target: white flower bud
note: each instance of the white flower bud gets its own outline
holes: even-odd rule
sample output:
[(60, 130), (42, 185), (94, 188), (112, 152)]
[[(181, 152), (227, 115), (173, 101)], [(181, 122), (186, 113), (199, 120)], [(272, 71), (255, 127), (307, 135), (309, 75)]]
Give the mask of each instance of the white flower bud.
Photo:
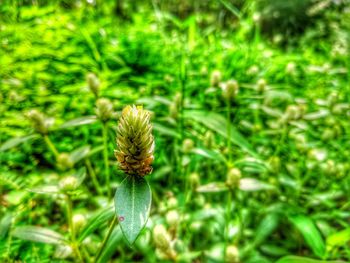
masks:
[(59, 182), (59, 186), (62, 191), (65, 192), (75, 191), (78, 186), (78, 181), (76, 177), (72, 176), (66, 176), (68, 177), (65, 177)]
[(214, 70), (211, 75), (211, 77), (210, 82), (212, 87), (217, 87), (219, 84), (222, 78), (222, 75), (220, 71), (218, 70)]
[(238, 263), (240, 261), (239, 258), (239, 252), (237, 247), (233, 245), (228, 245), (226, 249), (225, 258), (226, 262), (231, 263)]
[(166, 220), (167, 224), (171, 227), (177, 227), (180, 221), (180, 217), (179, 213), (175, 210), (173, 210), (169, 211), (166, 215)]
[(171, 239), (170, 236), (167, 231), (163, 225), (156, 225), (153, 230), (153, 239), (156, 245), (159, 249), (163, 251), (167, 251), (170, 247), (171, 243)]
[(239, 182), (241, 178), (241, 171), (237, 168), (233, 168), (229, 169), (229, 170), (227, 174), (226, 183), (226, 185), (230, 188), (234, 188), (239, 186)]

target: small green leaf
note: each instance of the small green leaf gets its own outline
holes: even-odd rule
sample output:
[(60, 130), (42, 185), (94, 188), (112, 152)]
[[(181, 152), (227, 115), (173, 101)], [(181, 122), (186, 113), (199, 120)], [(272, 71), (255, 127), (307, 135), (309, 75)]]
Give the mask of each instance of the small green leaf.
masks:
[(296, 256), (285, 256), (274, 263), (343, 263), (341, 262), (346, 263), (343, 261), (331, 261), (317, 260), (309, 258)]
[(213, 182), (203, 185), (199, 186), (196, 190), (197, 192), (202, 193), (212, 193), (223, 192), (228, 190), (228, 188), (225, 183), (221, 182)]
[(257, 153), (253, 150), (251, 146), (248, 142), (231, 123), (227, 124), (227, 122), (225, 118), (219, 114), (211, 112), (195, 110), (189, 110), (185, 112), (185, 118), (191, 119), (195, 121), (200, 123), (210, 129), (216, 132), (222, 136), (226, 138), (227, 136), (227, 125), (230, 125), (231, 134), (230, 135), (230, 140), (235, 144), (240, 147), (245, 151), (252, 155), (252, 156), (257, 157)]
[(75, 163), (76, 163), (88, 156), (88, 155), (90, 152), (90, 147), (89, 145), (85, 145), (85, 146), (80, 147), (72, 152), (70, 154), (70, 159)]
[(327, 245), (327, 247), (331, 248), (339, 246), (343, 246), (347, 244), (350, 240), (350, 228), (343, 230), (335, 233), (329, 236), (326, 241)]
[(117, 189), (115, 197), (115, 203), (116, 213), (119, 219), (119, 223), (125, 237), (130, 244), (133, 244), (140, 232), (144, 227), (148, 219), (151, 205), (151, 190), (149, 185), (144, 177), (133, 175), (129, 175), (120, 185)]
[(88, 236), (92, 233), (97, 229), (105, 225), (105, 223), (112, 219), (115, 212), (114, 213), (114, 208), (110, 207), (98, 211), (94, 216), (93, 216), (89, 219), (86, 225), (82, 231), (78, 239), (80, 243), (81, 242)]
[(73, 119), (67, 122), (60, 126), (61, 129), (69, 128), (78, 126), (90, 124), (96, 122), (97, 120), (96, 116), (84, 116), (79, 118)]
[(258, 245), (260, 244), (270, 236), (277, 227), (279, 223), (279, 218), (278, 214), (274, 213), (268, 213), (263, 219), (259, 225), (256, 231), (255, 235), (254, 244)]
[(18, 137), (12, 138), (7, 141), (0, 146), (0, 152), (5, 151), (11, 148), (18, 146), (18, 145), (30, 140), (35, 139), (39, 137), (39, 135), (35, 134), (31, 135), (22, 137)]
[(118, 228), (114, 228), (114, 229), (104, 249), (98, 262), (108, 262), (111, 257), (112, 257), (118, 247), (119, 247), (122, 240), (123, 236), (121, 233)]
[(301, 233), (309, 247), (310, 247), (315, 255), (321, 258), (324, 256), (325, 252), (325, 246), (324, 241), (319, 231), (312, 220), (308, 217), (301, 215), (297, 215), (295, 216), (289, 217), (290, 220)]
[(46, 228), (34, 226), (19, 226), (14, 229), (12, 233), (13, 236), (20, 239), (43, 243), (52, 244), (63, 244), (65, 241), (64, 237), (60, 234), (52, 230)]
[(11, 226), (12, 220), (13, 217), (11, 213), (6, 213), (0, 221), (0, 240), (1, 240), (5, 238)]
[(240, 190), (244, 191), (248, 191), (248, 192), (252, 191), (269, 190), (273, 190), (275, 187), (271, 185), (264, 182), (258, 180), (254, 178), (242, 178), (240, 181), (240, 187), (239, 185)]

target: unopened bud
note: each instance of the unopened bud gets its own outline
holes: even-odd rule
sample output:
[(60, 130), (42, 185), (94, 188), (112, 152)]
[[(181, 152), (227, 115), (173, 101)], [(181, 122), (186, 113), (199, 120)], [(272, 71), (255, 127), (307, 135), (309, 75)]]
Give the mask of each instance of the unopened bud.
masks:
[(295, 120), (299, 119), (302, 115), (302, 113), (301, 108), (296, 105), (289, 105), (286, 110), (285, 115), (286, 120)]
[(84, 227), (86, 223), (86, 219), (84, 215), (80, 214), (75, 214), (73, 217), (73, 224), (76, 232), (79, 233), (80, 230)]
[(103, 98), (99, 99), (98, 99), (96, 103), (96, 111), (95, 111), (97, 116), (102, 122), (106, 122), (112, 117), (113, 113), (113, 106), (109, 99)]
[(281, 161), (279, 157), (277, 156), (273, 156), (271, 157), (270, 158), (268, 162), (269, 165), (269, 169), (270, 168), (272, 172), (278, 173), (280, 171), (281, 165)]
[(60, 189), (64, 192), (70, 192), (76, 190), (78, 186), (78, 181), (76, 177), (72, 176), (68, 176), (64, 178), (59, 182), (59, 185)]
[(227, 174), (226, 183), (226, 185), (230, 188), (234, 188), (239, 186), (239, 182), (241, 178), (241, 171), (239, 169), (235, 168), (231, 168), (231, 170), (230, 168)]
[(87, 81), (90, 91), (96, 96), (94, 97), (98, 97), (99, 93), (100, 82), (96, 75), (93, 73), (89, 73), (87, 76)]
[(177, 227), (177, 225), (178, 225), (180, 221), (180, 217), (179, 213), (176, 210), (173, 210), (169, 211), (166, 215), (166, 220), (167, 224), (171, 227)]
[(239, 263), (239, 252), (237, 247), (233, 245), (228, 245), (230, 246), (227, 246), (225, 255), (225, 259), (227, 263)]
[(60, 169), (64, 170), (69, 169), (73, 167), (73, 163), (69, 155), (70, 154), (65, 153), (61, 153), (57, 158), (57, 164)]
[(27, 115), (28, 118), (32, 123), (33, 128), (39, 133), (43, 135), (47, 134), (48, 133), (48, 129), (46, 123), (45, 117), (44, 117), (43, 113), (40, 112), (34, 109), (28, 112)]
[(176, 208), (178, 206), (178, 202), (176, 198), (175, 197), (171, 197), (171, 199), (170, 197), (167, 204), (168, 206), (168, 208)]
[(192, 189), (196, 189), (200, 184), (200, 178), (198, 173), (191, 173), (189, 177), (190, 184)]
[(206, 147), (210, 149), (211, 148), (213, 147), (214, 141), (214, 136), (213, 132), (212, 132), (208, 130), (204, 135), (204, 140), (203, 142)]
[(290, 75), (294, 75), (296, 71), (296, 64), (293, 62), (289, 62), (286, 66), (286, 73)]
[(211, 86), (214, 87), (218, 87), (219, 84), (222, 78), (222, 75), (220, 71), (218, 70), (214, 70), (211, 75), (210, 82)]
[(191, 139), (188, 138), (183, 141), (182, 149), (184, 153), (189, 153), (194, 147), (194, 141)]
[(222, 94), (224, 98), (228, 100), (232, 100), (237, 94), (239, 89), (238, 82), (235, 80), (230, 80), (225, 83), (222, 84)]
[(163, 251), (167, 251), (170, 247), (171, 238), (167, 231), (163, 225), (156, 225), (153, 230), (153, 239), (157, 247)]
[(259, 79), (257, 83), (257, 91), (261, 93), (265, 91), (267, 82), (266, 81), (265, 79)]

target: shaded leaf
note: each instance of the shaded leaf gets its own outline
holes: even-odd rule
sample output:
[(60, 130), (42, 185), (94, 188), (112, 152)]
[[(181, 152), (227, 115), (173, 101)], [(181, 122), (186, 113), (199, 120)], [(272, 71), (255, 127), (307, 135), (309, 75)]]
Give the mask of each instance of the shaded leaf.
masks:
[(115, 227), (104, 249), (98, 262), (108, 262), (108, 261), (113, 255), (118, 247), (119, 246), (122, 239), (122, 234), (117, 227)]
[(109, 207), (103, 209), (99, 211), (93, 216), (90, 218), (82, 231), (78, 239), (81, 242), (88, 236), (92, 233), (97, 229), (105, 225), (108, 221), (112, 219), (115, 213), (115, 211), (114, 207)]
[(315, 255), (321, 258), (324, 256), (325, 252), (325, 246), (324, 241), (319, 231), (312, 220), (309, 217), (301, 215), (295, 215), (297, 216), (293, 216), (289, 217), (290, 220), (301, 233), (303, 236), (307, 244), (312, 250)]

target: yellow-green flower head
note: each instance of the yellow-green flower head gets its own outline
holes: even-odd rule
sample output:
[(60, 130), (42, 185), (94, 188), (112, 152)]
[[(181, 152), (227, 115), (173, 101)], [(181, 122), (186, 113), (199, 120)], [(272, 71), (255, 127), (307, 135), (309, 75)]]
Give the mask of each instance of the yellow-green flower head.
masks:
[(115, 151), (115, 155), (119, 163), (120, 168), (127, 174), (144, 176), (152, 172), (152, 164), (154, 157), (154, 138), (152, 134), (152, 126), (150, 123), (150, 111), (144, 110), (142, 106), (134, 106), (127, 106), (123, 109), (121, 118), (120, 118), (117, 129), (117, 138), (116, 140), (118, 149)]
[(44, 135), (48, 133), (48, 127), (44, 114), (40, 112), (35, 109), (31, 110), (27, 113), (27, 115), (28, 119), (32, 122), (33, 128), (39, 133)]

